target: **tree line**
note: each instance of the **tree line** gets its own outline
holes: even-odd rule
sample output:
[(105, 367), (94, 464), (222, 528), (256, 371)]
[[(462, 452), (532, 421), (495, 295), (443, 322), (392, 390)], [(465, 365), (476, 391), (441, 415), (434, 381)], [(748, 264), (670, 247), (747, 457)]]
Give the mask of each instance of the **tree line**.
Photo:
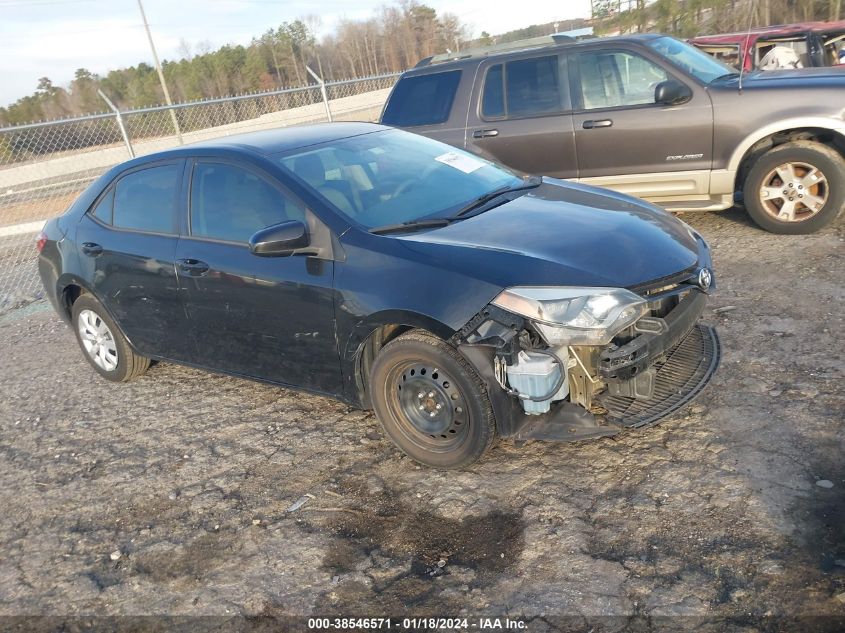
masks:
[[(284, 23), (254, 38), (248, 45), (226, 45), (215, 50), (206, 42), (193, 47), (183, 42), (178, 60), (163, 60), (163, 69), (173, 101), (181, 102), (311, 84), (306, 65), (319, 73), (326, 81), (364, 77), (400, 71), (433, 54), (510, 41), (592, 25), (597, 34), (655, 31), (686, 37), (702, 34), (745, 30), (750, 26), (843, 18), (842, 0), (591, 0), (592, 20), (567, 20), (528, 27), (493, 36), (485, 32), (472, 41), (467, 27), (454, 14), (437, 14), (434, 9), (415, 0), (401, 0), (396, 4), (383, 7), (367, 20), (342, 20), (333, 32), (318, 39), (319, 18), (310, 16)], [(39, 78), (35, 92), (4, 108), (0, 107), (0, 125), (12, 125), (73, 116), (105, 110), (105, 103), (97, 93), (101, 89), (121, 110), (161, 104), (164, 99), (155, 69), (150, 64), (140, 63), (134, 67), (112, 70), (101, 77), (81, 67), (67, 87), (56, 86), (48, 77)]]
[[(357, 78), (400, 71), (412, 66), (420, 59), (447, 50), (458, 50), (467, 43), (468, 31), (456, 16), (446, 13), (440, 15), (432, 8), (413, 0), (402, 0), (397, 4), (383, 7), (368, 20), (342, 20), (333, 33), (318, 39), (319, 18), (311, 16), (283, 23), (254, 38), (248, 45), (225, 45), (215, 50), (206, 42), (193, 47), (183, 42), (180, 47), (178, 60), (163, 60), (162, 67), (172, 100), (180, 102), (306, 85), (314, 82), (306, 72), (306, 65), (320, 74), (326, 81)], [(112, 70), (101, 76), (80, 67), (67, 87), (57, 86), (47, 77), (39, 78), (35, 92), (4, 108), (0, 106), (0, 125), (12, 125), (73, 116), (105, 110), (105, 103), (97, 92), (101, 89), (121, 110), (162, 104), (164, 99), (155, 68), (146, 62), (132, 67)]]
[(779, 24), (814, 21), (830, 21), (844, 19), (842, 0), (592, 0), (592, 16), (599, 25), (602, 32), (638, 32), (653, 31), (671, 34), (684, 38), (705, 34), (744, 31), (750, 28)]

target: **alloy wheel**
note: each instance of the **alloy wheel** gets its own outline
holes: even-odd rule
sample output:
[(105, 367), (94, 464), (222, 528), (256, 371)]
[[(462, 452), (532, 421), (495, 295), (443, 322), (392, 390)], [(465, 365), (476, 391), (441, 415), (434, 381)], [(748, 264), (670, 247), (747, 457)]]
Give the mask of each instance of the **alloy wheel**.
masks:
[(769, 172), (763, 180), (760, 192), (760, 200), (765, 212), (781, 222), (802, 222), (815, 216), (823, 209), (828, 199), (829, 189), (826, 176), (816, 167), (808, 163), (800, 162), (788, 162), (778, 166)]

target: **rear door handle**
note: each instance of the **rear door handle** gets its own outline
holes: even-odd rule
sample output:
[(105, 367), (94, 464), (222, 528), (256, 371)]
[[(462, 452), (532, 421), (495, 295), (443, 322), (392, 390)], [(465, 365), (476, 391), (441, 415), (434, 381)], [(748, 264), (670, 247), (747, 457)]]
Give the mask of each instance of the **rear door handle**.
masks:
[(583, 129), (605, 128), (613, 126), (613, 121), (609, 119), (604, 119), (602, 120), (588, 120), (584, 121), (582, 125)]
[(103, 248), (98, 244), (90, 242), (86, 242), (82, 244), (81, 250), (84, 254), (91, 257), (97, 257), (103, 253)]
[(475, 138), (496, 137), (500, 132), (496, 129), (483, 129), (481, 130), (475, 130), (472, 135), (474, 139)]
[(206, 274), (210, 267), (206, 262), (190, 258), (177, 260), (177, 264), (179, 269), (190, 276), (201, 276)]

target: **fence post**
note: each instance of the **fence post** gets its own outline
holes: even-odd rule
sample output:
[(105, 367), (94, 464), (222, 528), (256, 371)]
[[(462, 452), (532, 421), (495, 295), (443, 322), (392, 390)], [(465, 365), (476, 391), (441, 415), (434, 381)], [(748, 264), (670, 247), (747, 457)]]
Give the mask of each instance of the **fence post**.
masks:
[(134, 150), (132, 146), (121, 115), (120, 111), (102, 91), (101, 89), (98, 89), (98, 93), (101, 97), (115, 114), (117, 123), (121, 133), (130, 158), (134, 158), (135, 156)]
[(311, 68), (306, 65), (305, 67), (307, 72), (319, 83), (328, 121), (331, 122), (333, 121), (332, 114), (330, 108), (326, 90), (325, 83), (322, 78), (314, 72)]

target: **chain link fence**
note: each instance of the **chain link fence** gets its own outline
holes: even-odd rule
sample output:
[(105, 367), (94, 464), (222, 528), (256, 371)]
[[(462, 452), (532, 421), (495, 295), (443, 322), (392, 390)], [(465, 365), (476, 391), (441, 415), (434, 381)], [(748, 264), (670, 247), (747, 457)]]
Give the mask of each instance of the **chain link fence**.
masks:
[(86, 186), (111, 167), (133, 156), (139, 156), (193, 142), (241, 133), (305, 123), (346, 120), (377, 121), (388, 93), (398, 77), (397, 73), (373, 77), (325, 84), (325, 101), (320, 85), (166, 106), (91, 115), (70, 119), (0, 128), (0, 310), (21, 305), (42, 296), (41, 284), (37, 274), (35, 238), (46, 220), (62, 213)]

